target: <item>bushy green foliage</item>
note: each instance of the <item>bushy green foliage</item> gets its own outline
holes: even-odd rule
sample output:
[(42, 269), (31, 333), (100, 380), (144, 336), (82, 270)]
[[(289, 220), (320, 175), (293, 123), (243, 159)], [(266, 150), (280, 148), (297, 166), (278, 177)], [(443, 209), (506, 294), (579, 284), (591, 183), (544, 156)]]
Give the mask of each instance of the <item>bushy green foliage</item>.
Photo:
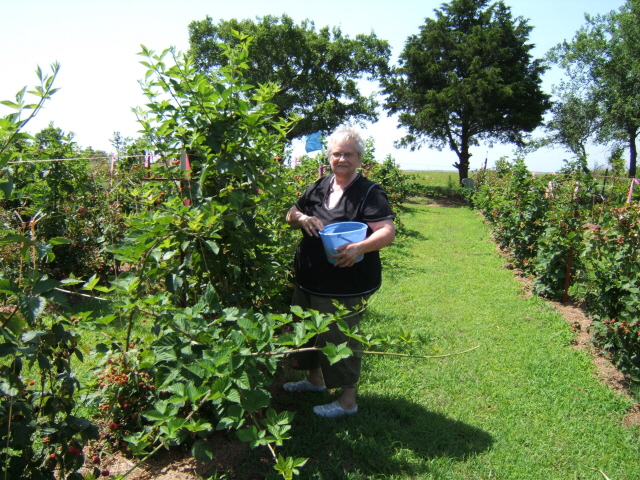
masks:
[[(75, 416), (79, 385), (71, 359), (82, 361), (84, 356), (81, 339), (72, 319), (61, 313), (54, 313), (68, 300), (61, 287), (79, 282), (51, 278), (43, 271), (45, 266), (54, 259), (56, 247), (70, 243), (67, 239), (58, 236), (43, 240), (35, 236), (32, 219), (30, 230), (21, 232), (5, 228), (0, 231), (0, 246), (10, 245), (20, 259), (20, 268), (16, 270), (3, 270), (0, 274), (0, 294), (4, 307), (0, 313), (0, 439), (1, 470), (5, 478), (26, 479), (81, 478), (76, 472), (84, 462), (82, 449), (89, 439), (97, 438), (97, 428), (87, 419)], [(16, 189), (10, 165), (20, 157), (19, 142), (32, 141), (33, 137), (20, 131), (38, 112), (55, 91), (53, 83), (60, 66), (54, 63), (51, 75), (44, 75), (38, 67), (37, 74), (41, 84), (28, 93), (36, 97), (38, 103), (26, 104), (26, 87), (17, 94), (15, 102), (7, 101), (1, 102), (16, 111), (0, 119), (0, 178), (5, 202), (11, 202)]]
[[(57, 237), (65, 237), (73, 240), (68, 244), (57, 246), (55, 258), (42, 266), (42, 271), (54, 278), (62, 279), (72, 275), (79, 277), (87, 277), (98, 271), (106, 276), (111, 256), (104, 250), (108, 242), (122, 237), (122, 222), (117, 219), (121, 205), (118, 201), (120, 191), (117, 187), (110, 195), (104, 194), (105, 186), (100, 185), (100, 179), (106, 178), (104, 166), (91, 159), (95, 152), (82, 151), (73, 140), (73, 135), (51, 125), (37, 133), (34, 138), (20, 141), (14, 147), (20, 161), (8, 165), (5, 171), (13, 186), (11, 197), (0, 200), (0, 208), (13, 214), (4, 216), (4, 227), (42, 241)], [(5, 271), (18, 271), (21, 267), (20, 256), (11, 254), (11, 245), (6, 245), (1, 260)]]
[(402, 203), (408, 196), (410, 192), (409, 185), (405, 176), (396, 164), (394, 158), (390, 155), (388, 155), (381, 163), (375, 162), (363, 164), (364, 175), (371, 180), (379, 184), (386, 193), (392, 208), (397, 212)]
[[(589, 230), (586, 256), (588, 263), (584, 280), (584, 296), (594, 317), (594, 329), (600, 344), (624, 373), (629, 374), (636, 385), (640, 386), (640, 330), (639, 326), (640, 304), (640, 225), (640, 208), (636, 204), (603, 211), (598, 223)], [(640, 388), (635, 389), (640, 395)]]
[[(176, 166), (160, 167), (151, 175), (171, 179), (173, 184), (166, 181), (150, 182), (136, 192), (140, 197), (155, 198), (166, 195), (159, 205), (132, 218), (126, 245), (152, 253), (146, 260), (146, 267), (162, 276), (152, 281), (167, 281), (167, 288), (185, 304), (191, 304), (195, 296), (201, 294), (209, 283), (225, 305), (268, 307), (290, 282), (289, 261), (294, 241), (290, 230), (283, 227), (284, 212), (294, 201), (295, 193), (289, 181), (289, 173), (278, 159), (288, 124), (277, 119), (275, 106), (267, 102), (275, 91), (273, 87), (250, 88), (241, 78), (246, 65), (246, 44), (242, 49), (226, 51), (233, 64), (221, 69), (213, 77), (197, 71), (187, 58), (181, 59), (172, 53), (176, 64), (171, 67), (165, 65), (164, 58), (169, 52), (158, 55), (144, 50), (149, 71), (144, 89), (150, 100), (148, 111), (139, 113), (143, 128), (155, 137), (155, 149), (163, 158), (179, 158), (182, 149), (190, 153), (192, 171), (185, 173)], [(172, 96), (176, 102), (158, 101), (165, 96)]]
[(527, 169), (522, 158), (511, 161), (503, 158), (497, 162), (495, 170), (481, 170), (475, 177), (475, 191), (471, 198), (473, 205), (482, 211), (485, 217), (492, 225), (494, 235), (501, 249), (508, 250), (513, 256), (518, 267), (525, 269), (530, 268), (533, 260), (538, 256), (538, 242), (547, 227), (545, 219), (549, 209), (550, 199), (545, 196), (546, 185), (544, 178), (535, 178)]

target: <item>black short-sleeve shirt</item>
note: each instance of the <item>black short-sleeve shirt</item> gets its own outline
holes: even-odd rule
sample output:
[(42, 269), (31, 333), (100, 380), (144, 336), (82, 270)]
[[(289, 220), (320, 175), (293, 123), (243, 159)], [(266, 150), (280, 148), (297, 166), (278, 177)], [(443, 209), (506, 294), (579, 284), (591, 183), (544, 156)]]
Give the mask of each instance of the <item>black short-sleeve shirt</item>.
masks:
[[(381, 263), (378, 251), (365, 253), (363, 260), (350, 267), (336, 267), (327, 260), (321, 239), (307, 234), (303, 232), (303, 238), (296, 251), (295, 266), (297, 286), (308, 293), (320, 296), (337, 297), (359, 296), (373, 293), (381, 286)], [(359, 175), (344, 191), (340, 201), (332, 208), (328, 208), (326, 201), (332, 185), (334, 174), (322, 178), (307, 188), (295, 205), (304, 214), (317, 217), (325, 226), (334, 223), (346, 221), (355, 221), (364, 223), (381, 221), (395, 217), (384, 191), (379, 185)], [(369, 227), (367, 237), (373, 232)]]

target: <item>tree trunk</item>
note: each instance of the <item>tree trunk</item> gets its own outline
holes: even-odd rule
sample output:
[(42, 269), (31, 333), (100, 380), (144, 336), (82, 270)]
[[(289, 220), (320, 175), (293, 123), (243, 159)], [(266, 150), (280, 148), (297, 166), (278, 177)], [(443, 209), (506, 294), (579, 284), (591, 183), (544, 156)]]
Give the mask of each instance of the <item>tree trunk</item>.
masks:
[(469, 151), (468, 144), (463, 144), (461, 150), (458, 152), (456, 152), (460, 161), (453, 164), (459, 171), (459, 184), (462, 185), (462, 180), (468, 178), (469, 172), (469, 168), (470, 164), (469, 160), (472, 154)]
[(636, 141), (638, 133), (636, 129), (630, 130), (629, 133), (630, 165), (629, 168), (629, 178), (635, 178), (636, 176), (637, 154), (637, 150)]

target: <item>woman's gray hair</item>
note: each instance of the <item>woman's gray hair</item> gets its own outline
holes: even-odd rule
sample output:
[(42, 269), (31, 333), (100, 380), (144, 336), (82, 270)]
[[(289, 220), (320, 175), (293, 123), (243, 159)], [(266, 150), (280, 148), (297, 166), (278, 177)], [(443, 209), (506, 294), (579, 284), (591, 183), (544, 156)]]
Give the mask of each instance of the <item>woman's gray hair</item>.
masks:
[(365, 142), (361, 135), (360, 131), (356, 128), (350, 125), (341, 125), (327, 138), (327, 156), (329, 159), (335, 145), (347, 140), (355, 140), (357, 152), (360, 158), (364, 157), (365, 149)]

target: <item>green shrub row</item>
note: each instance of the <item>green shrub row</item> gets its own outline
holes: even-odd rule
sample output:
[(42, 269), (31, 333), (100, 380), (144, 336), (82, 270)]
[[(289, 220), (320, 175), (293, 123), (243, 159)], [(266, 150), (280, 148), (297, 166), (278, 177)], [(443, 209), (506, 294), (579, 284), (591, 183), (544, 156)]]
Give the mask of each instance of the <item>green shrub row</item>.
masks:
[(475, 178), (475, 188), (470, 198), (473, 206), (481, 211), (491, 226), (494, 236), (500, 247), (511, 255), (516, 266), (533, 279), (534, 293), (556, 300), (583, 302), (593, 319), (594, 341), (603, 348), (605, 353), (631, 380), (633, 393), (640, 394), (640, 226), (640, 208), (637, 194), (626, 204), (631, 181), (605, 184), (607, 178), (593, 175), (582, 161), (567, 162), (564, 168), (555, 174), (536, 175), (527, 170), (523, 160), (510, 161), (501, 159), (495, 169), (479, 171)]

